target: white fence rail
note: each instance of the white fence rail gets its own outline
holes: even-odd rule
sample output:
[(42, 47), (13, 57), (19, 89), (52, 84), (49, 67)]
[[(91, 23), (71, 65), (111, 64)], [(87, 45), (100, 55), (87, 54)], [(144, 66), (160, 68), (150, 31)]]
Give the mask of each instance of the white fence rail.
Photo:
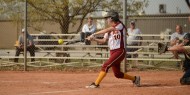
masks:
[[(46, 35), (38, 34), (32, 34), (32, 36), (35, 36), (34, 39), (35, 37), (34, 41), (38, 44), (34, 45), (38, 48), (39, 48), (36, 52), (36, 53), (35, 57), (28, 56), (27, 58), (35, 58), (40, 60), (45, 59), (47, 59), (50, 64), (50, 59), (60, 59), (65, 60), (69, 59), (70, 60), (78, 59), (83, 60), (100, 60), (104, 61), (104, 60), (108, 59), (109, 55), (108, 46), (106, 45), (98, 45), (95, 43), (91, 45), (73, 44), (66, 45), (64, 44), (60, 45), (56, 44), (52, 45), (42, 45), (37, 43), (40, 41), (58, 41), (58, 38), (52, 39), (38, 39), (39, 36), (58, 36), (62, 37), (63, 36), (67, 36), (68, 38), (69, 39), (64, 39), (65, 42), (76, 40), (81, 35), (77, 34), (44, 34)], [(157, 44), (158, 42), (162, 42), (166, 43), (170, 41), (168, 40), (153, 39), (150, 39), (146, 40), (133, 40), (133, 41), (145, 43), (151, 43), (147, 45), (142, 44), (144, 45), (140, 46), (127, 46), (127, 48), (139, 48), (139, 50), (135, 52), (127, 52), (127, 54), (135, 54), (142, 55), (137, 57), (139, 58), (127, 58), (127, 60), (148, 61), (150, 62), (155, 61), (181, 61), (181, 59), (176, 59), (170, 58), (174, 55), (173, 54), (169, 52), (162, 55), (159, 55), (156, 50), (157, 50)], [(24, 58), (23, 56), (15, 57), (14, 54), (12, 54), (8, 56), (1, 55), (0, 58), (1, 59), (0, 63), (5, 63), (11, 62), (10, 59), (19, 58), (19, 59), (23, 59)], [(150, 34), (142, 34), (137, 36), (148, 37), (169, 37), (170, 35)], [(71, 39), (68, 37), (71, 36), (75, 38)], [(49, 50), (44, 48), (54, 48)], [(64, 54), (68, 54), (70, 56), (65, 56)], [(4, 61), (6, 59), (9, 61)], [(97, 56), (100, 55), (102, 56)], [(64, 60), (63, 63), (65, 62)], [(2, 64), (0, 65), (3, 66)]]

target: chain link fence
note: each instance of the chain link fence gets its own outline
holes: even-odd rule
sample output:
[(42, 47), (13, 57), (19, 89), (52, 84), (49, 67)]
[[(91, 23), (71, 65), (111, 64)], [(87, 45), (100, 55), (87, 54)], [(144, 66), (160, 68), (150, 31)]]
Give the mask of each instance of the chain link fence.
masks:
[[(92, 42), (91, 45), (87, 45), (81, 41), (81, 33), (83, 25), (88, 22), (88, 17), (93, 17), (93, 23), (96, 27), (96, 31), (100, 30), (107, 27), (105, 19), (102, 17), (105, 15), (105, 11), (114, 10), (119, 11), (122, 21), (122, 0), (57, 0), (38, 0), (40, 1), (32, 0), (28, 0), (28, 24), (27, 26), (28, 30), (27, 51), (28, 65), (41, 67), (46, 66), (62, 65), (65, 64), (75, 66), (79, 65), (78, 63), (83, 66), (87, 65), (90, 66), (100, 66), (109, 56), (108, 48), (106, 44), (100, 45), (98, 43)], [(188, 20), (189, 14), (189, 10), (185, 0), (175, 0), (175, 2), (164, 0), (156, 1), (158, 0), (147, 0), (141, 1), (127, 0), (127, 27), (130, 27), (130, 22), (134, 20), (136, 27), (140, 29), (143, 35), (153, 35), (151, 36), (142, 36), (144, 41), (141, 40), (142, 46), (148, 46), (153, 43), (155, 47), (157, 42), (151, 42), (153, 40), (159, 40), (158, 42), (163, 41), (163, 40), (169, 43), (170, 39), (170, 36), (161, 37), (159, 34), (170, 35), (176, 31), (176, 25), (181, 25), (184, 32), (189, 32), (190, 28)], [(0, 5), (0, 11), (2, 15), (0, 17), (0, 44), (0, 50), (1, 66), (4, 66), (18, 64), (23, 64), (23, 37), (19, 35), (23, 35), (22, 30), (24, 26), (24, 2), (20, 0), (11, 1), (1, 0)], [(148, 59), (149, 58), (161, 57), (157, 55), (151, 56), (148, 54), (142, 54), (138, 56), (144, 58), (144, 55), (148, 55)], [(147, 48), (150, 51), (156, 52), (156, 48)], [(143, 52), (147, 50), (143, 48), (139, 47)], [(154, 64), (153, 60), (148, 62), (153, 64)], [(167, 59), (173, 56), (172, 55), (166, 57)], [(115, 6), (108, 6), (108, 3)], [(64, 41), (59, 42), (60, 38)], [(103, 36), (101, 34), (100, 38)], [(180, 5), (178, 2), (180, 1)]]

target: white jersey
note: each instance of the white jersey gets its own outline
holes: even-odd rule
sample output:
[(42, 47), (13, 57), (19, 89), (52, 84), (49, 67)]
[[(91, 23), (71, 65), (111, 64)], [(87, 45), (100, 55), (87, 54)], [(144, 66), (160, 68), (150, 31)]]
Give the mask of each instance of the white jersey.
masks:
[(186, 33), (184, 32), (183, 32), (180, 34), (176, 32), (175, 32), (171, 35), (171, 39), (169, 40), (173, 40), (177, 38), (180, 40), (183, 40), (183, 38)]
[(124, 48), (125, 34), (126, 31), (124, 27), (120, 22), (119, 24), (114, 27), (115, 29), (116, 27), (116, 31), (108, 32), (110, 33), (105, 33), (104, 38), (108, 39), (108, 45), (111, 51), (112, 50), (122, 48)]
[(138, 40), (139, 39), (137, 35), (136, 37), (135, 35), (142, 34), (140, 30), (137, 28), (136, 27), (133, 31), (131, 28), (128, 28), (128, 34), (129, 36), (127, 38), (127, 45), (134, 45), (138, 44), (138, 42), (130, 41), (133, 40)]
[(89, 26), (88, 24), (85, 24), (82, 29), (82, 32), (87, 33), (87, 32), (92, 33), (94, 33), (96, 30), (96, 26), (92, 24), (92, 25)]

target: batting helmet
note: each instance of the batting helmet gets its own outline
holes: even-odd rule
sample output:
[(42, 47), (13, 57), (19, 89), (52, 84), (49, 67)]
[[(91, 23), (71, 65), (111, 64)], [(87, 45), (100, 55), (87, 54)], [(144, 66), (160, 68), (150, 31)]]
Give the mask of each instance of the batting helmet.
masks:
[(186, 47), (186, 45), (190, 45), (190, 33), (186, 33), (184, 37), (182, 38), (189, 40), (185, 45)]
[(109, 17), (114, 21), (119, 21), (119, 16), (118, 12), (113, 11), (109, 11), (105, 17), (105, 18), (109, 18)]

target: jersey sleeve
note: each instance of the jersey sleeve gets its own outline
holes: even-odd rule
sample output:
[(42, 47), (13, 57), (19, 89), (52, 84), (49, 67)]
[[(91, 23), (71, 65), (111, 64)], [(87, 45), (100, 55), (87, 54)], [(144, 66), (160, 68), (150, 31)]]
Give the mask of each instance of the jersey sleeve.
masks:
[(105, 33), (104, 36), (104, 38), (108, 39), (108, 33)]
[(114, 28), (117, 30), (122, 30), (123, 29), (123, 25), (121, 24), (120, 24)]

